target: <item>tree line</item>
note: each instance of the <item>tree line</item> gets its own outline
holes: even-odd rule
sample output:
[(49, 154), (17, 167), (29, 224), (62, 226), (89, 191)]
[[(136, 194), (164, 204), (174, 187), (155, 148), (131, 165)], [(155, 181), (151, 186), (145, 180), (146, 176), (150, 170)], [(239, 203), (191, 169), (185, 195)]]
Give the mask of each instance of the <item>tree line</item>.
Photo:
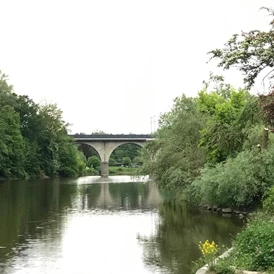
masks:
[(62, 112), (55, 104), (37, 104), (26, 95), (19, 95), (13, 92), (13, 87), (8, 84), (6, 75), (0, 72), (0, 178), (33, 178), (51, 176), (77, 176), (83, 174), (85, 169), (85, 157), (77, 148), (74, 144), (72, 139), (68, 135), (68, 124), (63, 121)]

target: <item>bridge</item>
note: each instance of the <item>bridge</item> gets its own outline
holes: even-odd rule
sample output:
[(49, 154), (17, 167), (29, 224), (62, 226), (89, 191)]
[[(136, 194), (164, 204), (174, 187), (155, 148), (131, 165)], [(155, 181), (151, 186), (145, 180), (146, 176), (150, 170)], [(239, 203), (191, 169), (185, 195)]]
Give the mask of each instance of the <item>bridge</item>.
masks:
[(153, 135), (143, 134), (138, 135), (136, 134), (102, 134), (84, 135), (77, 134), (73, 135), (70, 135), (76, 143), (81, 144), (85, 144), (90, 146), (94, 148), (97, 152), (100, 158), (101, 164), (101, 177), (108, 177), (108, 162), (111, 154), (115, 149), (121, 145), (130, 143), (135, 144), (141, 147), (143, 147), (146, 142), (154, 139)]

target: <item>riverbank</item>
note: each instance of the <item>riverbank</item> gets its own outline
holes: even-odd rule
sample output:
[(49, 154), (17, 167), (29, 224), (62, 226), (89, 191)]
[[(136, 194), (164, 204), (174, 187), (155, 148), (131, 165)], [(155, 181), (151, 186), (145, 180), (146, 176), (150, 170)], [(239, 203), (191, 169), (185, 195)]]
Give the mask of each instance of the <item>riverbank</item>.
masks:
[[(274, 186), (266, 193), (263, 203), (263, 208), (259, 211), (255, 212), (248, 218), (245, 226), (241, 232), (236, 237), (229, 252), (212, 261), (212, 256), (209, 262), (214, 266), (209, 269), (208, 264), (199, 269), (196, 274), (210, 273), (215, 274), (220, 274), (225, 273), (229, 274), (240, 273), (265, 273), (274, 274), (274, 250), (273, 246), (274, 232), (274, 219), (273, 215), (274, 211)], [(207, 260), (210, 250), (203, 253), (203, 258)]]
[(127, 175), (132, 176), (136, 174), (136, 168), (127, 167), (115, 166), (109, 166), (109, 175)]
[[(86, 176), (88, 177), (6, 182), (0, 185), (0, 211), (1, 215), (0, 232), (0, 263), (4, 273), (15, 273), (19, 268), (26, 273), (54, 272), (57, 268), (63, 273), (89, 273), (91, 268), (89, 260), (91, 256), (96, 263), (91, 266), (95, 273), (160, 273), (164, 272), (190, 274), (191, 261), (195, 260), (200, 254), (196, 244), (197, 239), (209, 238), (212, 234), (221, 245), (229, 245), (230, 235), (235, 235), (242, 228), (242, 221), (237, 218), (223, 218), (217, 214), (205, 214), (196, 209), (189, 208), (182, 204), (163, 203), (163, 198), (154, 182), (147, 182), (148, 178), (142, 180), (128, 176), (111, 176), (104, 178), (97, 176)], [(106, 249), (111, 256), (101, 257)]]

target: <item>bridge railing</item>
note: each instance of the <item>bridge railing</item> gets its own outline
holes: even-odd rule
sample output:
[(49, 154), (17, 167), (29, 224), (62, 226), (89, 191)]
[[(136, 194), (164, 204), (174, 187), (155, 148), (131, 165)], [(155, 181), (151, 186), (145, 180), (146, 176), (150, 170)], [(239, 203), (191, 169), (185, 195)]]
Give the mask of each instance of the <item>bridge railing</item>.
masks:
[(74, 138), (83, 138), (100, 139), (119, 139), (119, 138), (123, 139), (127, 138), (144, 139), (150, 139), (155, 137), (153, 135), (145, 134), (92, 134), (88, 135), (78, 134), (70, 134), (69, 136), (73, 137)]

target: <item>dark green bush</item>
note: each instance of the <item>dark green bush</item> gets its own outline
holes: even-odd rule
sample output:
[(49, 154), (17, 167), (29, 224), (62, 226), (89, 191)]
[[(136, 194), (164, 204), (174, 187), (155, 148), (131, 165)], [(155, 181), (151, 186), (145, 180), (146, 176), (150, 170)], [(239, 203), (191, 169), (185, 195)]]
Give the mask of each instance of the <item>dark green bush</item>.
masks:
[(207, 167), (202, 170), (201, 176), (194, 181), (189, 187), (188, 192), (189, 200), (195, 201), (198, 203), (202, 203), (226, 207), (227, 206), (235, 206), (237, 207), (249, 205), (257, 201), (260, 201), (265, 191), (269, 189), (274, 183), (274, 149), (272, 149), (260, 151), (256, 148), (251, 150), (242, 152), (237, 155), (237, 157), (228, 159), (225, 163), (218, 164), (214, 167)]
[(236, 262), (241, 263), (245, 260), (246, 267), (251, 270), (266, 270), (274, 267), (274, 248), (273, 244), (274, 234), (274, 220), (264, 217), (260, 217), (249, 222), (246, 227), (236, 238), (235, 243)]
[(235, 269), (228, 264), (225, 260), (219, 260), (215, 266), (215, 270), (214, 268), (216, 274), (233, 274), (235, 273)]
[(274, 214), (274, 187), (271, 187), (264, 195), (263, 207), (263, 211), (268, 214)]

